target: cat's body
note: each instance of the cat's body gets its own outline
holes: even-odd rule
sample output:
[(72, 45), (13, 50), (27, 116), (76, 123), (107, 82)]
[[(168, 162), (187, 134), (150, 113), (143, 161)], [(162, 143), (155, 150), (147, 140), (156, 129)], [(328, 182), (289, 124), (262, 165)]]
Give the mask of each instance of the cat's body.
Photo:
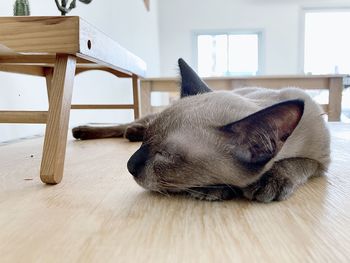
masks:
[(161, 113), (148, 116), (128, 125), (105, 128), (94, 128), (86, 126), (78, 127), (73, 130), (74, 137), (82, 139), (109, 137), (119, 137), (123, 135), (133, 141), (143, 141), (142, 147), (129, 159), (128, 168), (138, 183), (145, 188), (153, 191), (170, 192), (187, 192), (197, 198), (211, 200), (229, 199), (238, 195), (243, 195), (248, 198), (266, 202), (285, 199), (300, 185), (310, 177), (320, 175), (326, 170), (329, 163), (330, 148), (329, 135), (320, 107), (302, 90), (294, 88), (274, 90), (255, 88), (243, 88), (231, 92), (225, 91), (212, 92), (181, 59), (179, 62), (182, 75), (182, 98)]

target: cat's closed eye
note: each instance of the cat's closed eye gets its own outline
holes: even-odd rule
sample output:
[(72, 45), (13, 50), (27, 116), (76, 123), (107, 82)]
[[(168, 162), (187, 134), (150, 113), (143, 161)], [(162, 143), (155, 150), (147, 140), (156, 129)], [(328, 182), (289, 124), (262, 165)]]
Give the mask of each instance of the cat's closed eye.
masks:
[(166, 157), (170, 157), (170, 154), (168, 152), (160, 150), (156, 151), (155, 154), (157, 156)]
[(155, 152), (154, 159), (154, 166), (163, 168), (172, 166), (178, 163), (181, 159), (179, 155), (177, 154), (171, 153), (168, 151), (163, 150), (159, 150)]
[(172, 156), (168, 152), (161, 150), (159, 150), (155, 152), (154, 157), (154, 162), (155, 164), (160, 163), (169, 163), (173, 162), (172, 160)]
[(171, 167), (175, 165), (175, 161), (171, 158), (170, 154), (164, 151), (157, 151), (155, 154), (153, 164), (153, 171), (160, 176), (161, 176), (165, 169), (171, 168)]

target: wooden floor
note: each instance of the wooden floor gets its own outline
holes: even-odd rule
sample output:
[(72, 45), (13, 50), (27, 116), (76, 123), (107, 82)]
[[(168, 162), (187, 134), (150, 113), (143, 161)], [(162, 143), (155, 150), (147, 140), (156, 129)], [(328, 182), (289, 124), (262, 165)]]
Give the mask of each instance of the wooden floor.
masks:
[(332, 126), (333, 140), (333, 160), (328, 176), (314, 179), (304, 186), (290, 199), (283, 202), (268, 204), (254, 203), (245, 201), (211, 202), (198, 201), (182, 197), (167, 197), (146, 192), (136, 184), (126, 170), (126, 162), (139, 144), (116, 139), (89, 141), (69, 141), (65, 172), (65, 176), (61, 184), (54, 186), (43, 185), (39, 179), (39, 172), (42, 144), (41, 138), (0, 146), (0, 262), (205, 262), (349, 262), (350, 258), (350, 126), (336, 124)]

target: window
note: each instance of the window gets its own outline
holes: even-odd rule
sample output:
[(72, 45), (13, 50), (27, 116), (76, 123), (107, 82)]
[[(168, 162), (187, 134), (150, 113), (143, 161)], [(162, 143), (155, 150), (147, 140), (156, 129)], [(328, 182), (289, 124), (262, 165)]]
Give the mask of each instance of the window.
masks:
[(220, 76), (243, 75), (256, 75), (259, 71), (259, 33), (243, 33), (241, 34), (205, 34), (197, 35), (197, 62), (199, 75), (204, 76)]
[(350, 18), (350, 8), (347, 12), (346, 9), (342, 11), (327, 10), (309, 11), (305, 11), (305, 25), (304, 48), (304, 73), (315, 74), (326, 74), (335, 73), (346, 74), (350, 73), (350, 36), (349, 32)]
[[(350, 18), (350, 9), (333, 10), (331, 9), (322, 9), (320, 10), (306, 10), (304, 18), (305, 22), (304, 33), (304, 72), (307, 74), (350, 74), (350, 36), (349, 32)], [(350, 122), (350, 88), (343, 90), (342, 107), (342, 113), (341, 120), (344, 122)], [(320, 103), (327, 103), (328, 99), (328, 91), (314, 91), (312, 95), (315, 100)], [(350, 79), (346, 78), (344, 84)]]

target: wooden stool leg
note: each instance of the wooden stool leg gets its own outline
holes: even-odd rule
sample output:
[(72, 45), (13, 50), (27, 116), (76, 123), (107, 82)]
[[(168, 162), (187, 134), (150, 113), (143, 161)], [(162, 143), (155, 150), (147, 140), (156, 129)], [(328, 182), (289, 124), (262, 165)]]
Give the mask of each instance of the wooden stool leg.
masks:
[(54, 68), (45, 68), (44, 71), (46, 79), (46, 83), (47, 89), (48, 99), (50, 103), (51, 92), (52, 88), (53, 69)]
[(133, 93), (133, 97), (134, 113), (134, 117), (135, 119), (139, 119), (140, 118), (140, 114), (139, 95), (140, 83), (139, 79), (137, 75), (133, 75), (132, 77)]
[(42, 182), (49, 184), (56, 184), (62, 181), (65, 156), (70, 111), (72, 94), (76, 65), (76, 57), (71, 55), (57, 55), (51, 85), (49, 100), (49, 106), (48, 117), (45, 136), (43, 152), (40, 175)]

